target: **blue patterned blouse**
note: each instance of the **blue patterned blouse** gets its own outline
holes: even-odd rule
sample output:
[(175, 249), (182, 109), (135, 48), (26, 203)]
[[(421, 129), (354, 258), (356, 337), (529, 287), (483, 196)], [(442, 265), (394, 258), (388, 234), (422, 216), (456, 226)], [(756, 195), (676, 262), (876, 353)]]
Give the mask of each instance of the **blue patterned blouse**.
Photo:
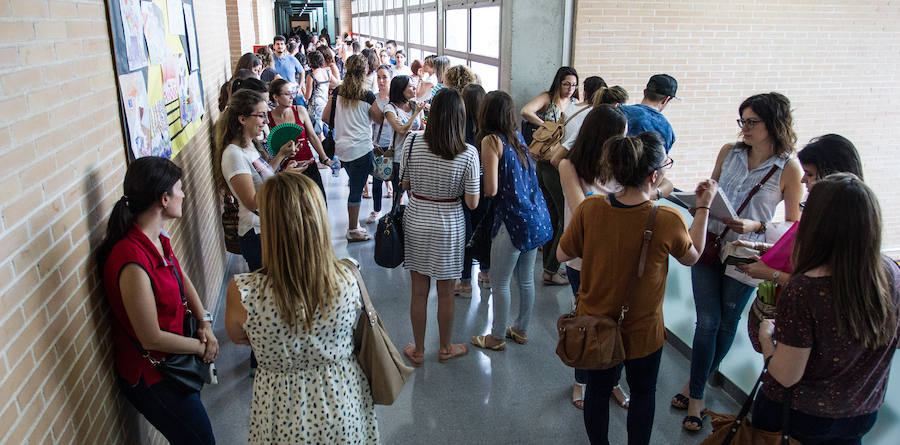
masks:
[[(501, 223), (505, 223), (514, 246), (523, 252), (533, 250), (549, 241), (553, 235), (549, 212), (543, 195), (538, 184), (534, 163), (528, 154), (526, 167), (522, 164), (514, 148), (502, 135), (498, 135), (503, 145), (498, 167), (498, 193), (493, 199), (494, 223), (491, 236), (496, 236)], [(521, 134), (517, 132), (520, 143), (525, 146)]]

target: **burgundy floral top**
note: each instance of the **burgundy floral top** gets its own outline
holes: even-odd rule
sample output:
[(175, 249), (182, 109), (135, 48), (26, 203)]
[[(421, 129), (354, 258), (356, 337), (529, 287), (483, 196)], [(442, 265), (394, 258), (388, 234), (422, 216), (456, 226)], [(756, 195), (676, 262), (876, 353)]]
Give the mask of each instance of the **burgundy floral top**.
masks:
[[(794, 276), (782, 294), (777, 304), (775, 340), (793, 347), (812, 349), (804, 374), (795, 387), (791, 404), (793, 409), (811, 415), (829, 418), (845, 418), (876, 412), (883, 403), (892, 359), (900, 340), (900, 328), (888, 345), (875, 349), (865, 349), (849, 336), (839, 336), (836, 328), (834, 304), (831, 295), (831, 277), (814, 278), (799, 274)], [(900, 268), (886, 257), (884, 263), (889, 270), (888, 277), (895, 306), (900, 304)], [(762, 390), (767, 397), (778, 402), (782, 401), (784, 388), (770, 376), (765, 375)]]

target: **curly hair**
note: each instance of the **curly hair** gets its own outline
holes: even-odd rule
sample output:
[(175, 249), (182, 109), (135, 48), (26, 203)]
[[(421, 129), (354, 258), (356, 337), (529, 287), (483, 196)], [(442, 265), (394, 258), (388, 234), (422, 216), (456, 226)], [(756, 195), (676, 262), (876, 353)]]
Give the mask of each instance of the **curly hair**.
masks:
[(469, 68), (463, 65), (456, 65), (447, 70), (444, 75), (444, 86), (455, 89), (461, 93), (468, 84), (478, 83), (475, 73)]
[(776, 156), (783, 158), (787, 158), (794, 152), (797, 139), (793, 126), (791, 107), (789, 99), (785, 96), (776, 92), (771, 92), (752, 96), (744, 100), (739, 107), (739, 116), (742, 116), (744, 110), (750, 108), (759, 116), (773, 141), (773, 149)]

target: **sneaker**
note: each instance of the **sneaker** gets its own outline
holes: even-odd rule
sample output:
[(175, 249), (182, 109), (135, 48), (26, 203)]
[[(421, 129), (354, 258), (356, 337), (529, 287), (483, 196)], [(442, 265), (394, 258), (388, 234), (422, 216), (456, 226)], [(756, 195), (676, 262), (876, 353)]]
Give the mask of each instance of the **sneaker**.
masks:
[(374, 211), (370, 212), (369, 216), (366, 221), (367, 224), (371, 224), (375, 223), (381, 218), (382, 214), (380, 211)]

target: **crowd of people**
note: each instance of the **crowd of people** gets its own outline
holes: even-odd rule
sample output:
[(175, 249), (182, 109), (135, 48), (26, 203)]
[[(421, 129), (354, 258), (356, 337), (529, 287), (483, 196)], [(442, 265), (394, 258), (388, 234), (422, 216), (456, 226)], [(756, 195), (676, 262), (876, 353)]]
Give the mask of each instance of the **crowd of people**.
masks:
[[(432, 279), (437, 288), (438, 362), (464, 357), (471, 346), (499, 353), (508, 343), (527, 344), (535, 292), (535, 264), (540, 261), (542, 286), (571, 286), (575, 314), (618, 318), (624, 343), (625, 361), (606, 369), (575, 369), (571, 402), (581, 410), (590, 443), (607, 444), (610, 397), (627, 410), (628, 443), (649, 444), (654, 419), (656, 384), (665, 336), (662, 305), (670, 256), (690, 268), (696, 315), (689, 379), (670, 404), (686, 412), (682, 427), (693, 432), (704, 428), (706, 383), (731, 348), (742, 315), (756, 288), (748, 278), (776, 282), (779, 294), (774, 318), (750, 316), (751, 342), (767, 361), (768, 373), (754, 403), (753, 425), (771, 431), (782, 430), (782, 404), (790, 404), (790, 434), (804, 444), (857, 443), (872, 427), (884, 397), (893, 352), (899, 345), (900, 267), (880, 253), (882, 226), (878, 198), (864, 182), (860, 155), (849, 140), (833, 133), (816, 138), (798, 152), (789, 98), (775, 92), (749, 96), (736, 108), (740, 139), (722, 146), (709, 177), (695, 185), (690, 223), (674, 206), (659, 204), (676, 189), (669, 178), (676, 133), (662, 112), (677, 99), (677, 80), (668, 74), (651, 75), (639, 103), (628, 105), (629, 93), (595, 75), (583, 80), (573, 67), (560, 67), (546, 90), (518, 109), (507, 91), (484, 91), (473, 70), (436, 55), (409, 63), (395, 41), (361, 43), (348, 33), (334, 46), (326, 31), (301, 38), (275, 36), (272, 45), (242, 56), (221, 91), (213, 139), (213, 175), (218, 193), (237, 199), (239, 249), (250, 270), (233, 278), (227, 290), (225, 326), (231, 341), (250, 346), (254, 390), (249, 422), (251, 443), (380, 443), (369, 383), (353, 355), (353, 329), (361, 304), (359, 283), (331, 247), (331, 230), (344, 231), (347, 242), (372, 242), (367, 227), (382, 218), (382, 191), (397, 206), (403, 202), (404, 268), (409, 271), (412, 340), (401, 352), (411, 366), (424, 366), (427, 301)], [(206, 362), (214, 362), (220, 346), (211, 329), (212, 318), (175, 256), (163, 225), (182, 215), (182, 170), (166, 159), (147, 157), (131, 162), (97, 256), (112, 313), (119, 386), (127, 399), (172, 443), (215, 443), (200, 395), (171, 388), (154, 363), (168, 354), (194, 354)], [(470, 297), (474, 284), (489, 288), (493, 314), (490, 332), (454, 344), (455, 296)], [(320, 166), (346, 172), (348, 227), (336, 227), (329, 221)], [(562, 135), (546, 157), (528, 150), (535, 131), (549, 123), (562, 123)], [(757, 251), (735, 274), (721, 261), (718, 248), (728, 243)], [(267, 146), (269, 129), (286, 122), (303, 128), (299, 137), (278, 147)], [(722, 195), (738, 209), (736, 218), (710, 216), (712, 201)], [(787, 232), (773, 238), (775, 207), (783, 203)], [(185, 337), (182, 324), (186, 313), (200, 320), (197, 337)], [(376, 159), (391, 167), (390, 177), (373, 177)], [(362, 220), (359, 208), (367, 195), (373, 200), (372, 211)], [(518, 314), (510, 315), (513, 282), (517, 288)], [(629, 393), (618, 385), (624, 369)], [(481, 269), (473, 284), (474, 261)]]

